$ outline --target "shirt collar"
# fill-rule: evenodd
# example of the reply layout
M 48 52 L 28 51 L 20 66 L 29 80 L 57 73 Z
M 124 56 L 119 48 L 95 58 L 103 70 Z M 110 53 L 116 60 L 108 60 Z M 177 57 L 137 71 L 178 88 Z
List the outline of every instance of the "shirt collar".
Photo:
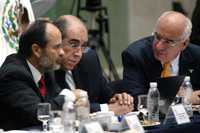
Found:
M 41 74 L 28 60 L 26 60 L 29 67 L 33 76 L 34 81 L 36 84 L 37 86 L 39 81 L 40 80 L 42 75 Z
M 179 53 L 178 55 L 175 59 L 171 61 L 172 68 L 174 68 L 178 67 L 180 55 Z
M 180 52 L 177 57 L 171 61 L 170 60 L 170 65 L 173 67 L 178 66 L 179 62 L 180 54 Z M 161 63 L 163 67 L 164 64 L 165 63 Z

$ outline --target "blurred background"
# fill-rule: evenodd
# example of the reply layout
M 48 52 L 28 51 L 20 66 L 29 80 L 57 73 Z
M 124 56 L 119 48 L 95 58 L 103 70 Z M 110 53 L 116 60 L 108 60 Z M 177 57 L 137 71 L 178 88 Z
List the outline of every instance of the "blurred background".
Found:
M 84 20 L 87 25 L 88 29 L 92 31 L 97 31 L 98 35 L 100 32 L 100 37 L 92 33 L 91 45 L 96 48 L 101 61 L 102 66 L 106 72 L 113 71 L 114 68 L 117 72 L 117 76 L 118 76 L 121 77 L 122 73 L 121 52 L 132 42 L 138 39 L 146 36 L 151 35 L 155 23 L 157 18 L 165 11 L 170 10 L 177 10 L 183 12 L 191 18 L 193 10 L 194 9 L 196 0 L 56 0 L 38 0 L 31 0 L 32 5 L 34 13 L 37 17 L 49 17 L 54 20 L 59 16 L 65 14 L 72 14 L 80 17 Z M 101 43 L 103 41 L 104 45 L 100 44 L 95 40 L 96 38 L 101 39 Z M 109 67 L 109 64 L 114 65 Z M 102 47 L 104 47 L 102 51 Z M 119 78 L 115 77 L 113 78 Z

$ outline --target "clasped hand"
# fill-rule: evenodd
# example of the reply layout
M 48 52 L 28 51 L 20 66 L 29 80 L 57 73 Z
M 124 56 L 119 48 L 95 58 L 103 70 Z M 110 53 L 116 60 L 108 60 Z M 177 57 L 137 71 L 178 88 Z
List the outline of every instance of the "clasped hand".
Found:
M 109 105 L 109 110 L 114 112 L 116 116 L 117 115 L 122 115 L 130 112 L 133 111 L 134 107 L 133 101 L 134 101 L 133 97 L 128 94 L 124 92 L 125 93 L 116 94 L 110 99 L 109 103 L 108 107 Z

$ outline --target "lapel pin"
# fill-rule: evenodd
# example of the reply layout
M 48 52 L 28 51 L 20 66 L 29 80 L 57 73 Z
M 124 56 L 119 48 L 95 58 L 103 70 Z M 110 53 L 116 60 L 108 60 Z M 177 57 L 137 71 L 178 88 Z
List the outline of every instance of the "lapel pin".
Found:
M 191 74 L 194 70 L 195 69 L 189 69 L 189 71 Z

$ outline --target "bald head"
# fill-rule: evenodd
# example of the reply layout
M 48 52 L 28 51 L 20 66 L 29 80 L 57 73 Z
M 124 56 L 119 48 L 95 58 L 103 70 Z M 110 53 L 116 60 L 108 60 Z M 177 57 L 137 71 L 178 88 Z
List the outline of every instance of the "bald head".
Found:
M 154 33 L 153 50 L 155 58 L 161 62 L 162 63 L 170 62 L 173 60 L 188 46 L 189 42 L 189 37 L 191 33 L 191 29 L 192 27 L 191 22 L 187 17 L 182 14 L 178 12 L 173 11 L 170 11 L 163 13 L 159 18 L 156 24 Z
M 191 30 L 192 26 L 191 21 L 187 17 L 182 14 L 178 12 L 172 11 L 166 11 L 168 12 L 164 12 L 159 18 L 157 22 L 155 27 L 156 29 L 155 28 L 156 32 L 158 30 L 164 30 L 166 34 L 169 33 L 173 33 L 173 36 L 180 39 L 180 40 L 187 39 L 188 39 L 191 33 Z M 169 36 L 171 35 L 167 35 L 165 36 Z
M 76 24 L 80 25 L 85 26 L 83 22 L 78 18 L 76 16 L 70 15 L 64 15 L 62 16 L 61 16 L 57 19 L 59 20 L 63 20 L 67 22 L 69 26 L 76 23 Z
M 62 44 L 64 52 L 64 54 L 61 66 L 66 70 L 72 70 L 79 62 L 85 49 L 87 45 L 88 37 L 88 35 L 86 27 L 82 21 L 78 18 L 74 16 L 70 15 L 65 15 L 60 17 L 53 23 L 60 29 L 60 30 L 62 34 Z
M 69 30 L 78 29 L 79 29 L 83 32 L 85 33 L 83 34 L 88 34 L 87 31 L 87 29 L 85 25 L 80 19 L 75 16 L 69 15 L 62 15 L 64 16 L 60 16 L 54 23 L 60 30 L 62 34 L 62 37 L 65 38 L 67 37 L 68 33 Z

